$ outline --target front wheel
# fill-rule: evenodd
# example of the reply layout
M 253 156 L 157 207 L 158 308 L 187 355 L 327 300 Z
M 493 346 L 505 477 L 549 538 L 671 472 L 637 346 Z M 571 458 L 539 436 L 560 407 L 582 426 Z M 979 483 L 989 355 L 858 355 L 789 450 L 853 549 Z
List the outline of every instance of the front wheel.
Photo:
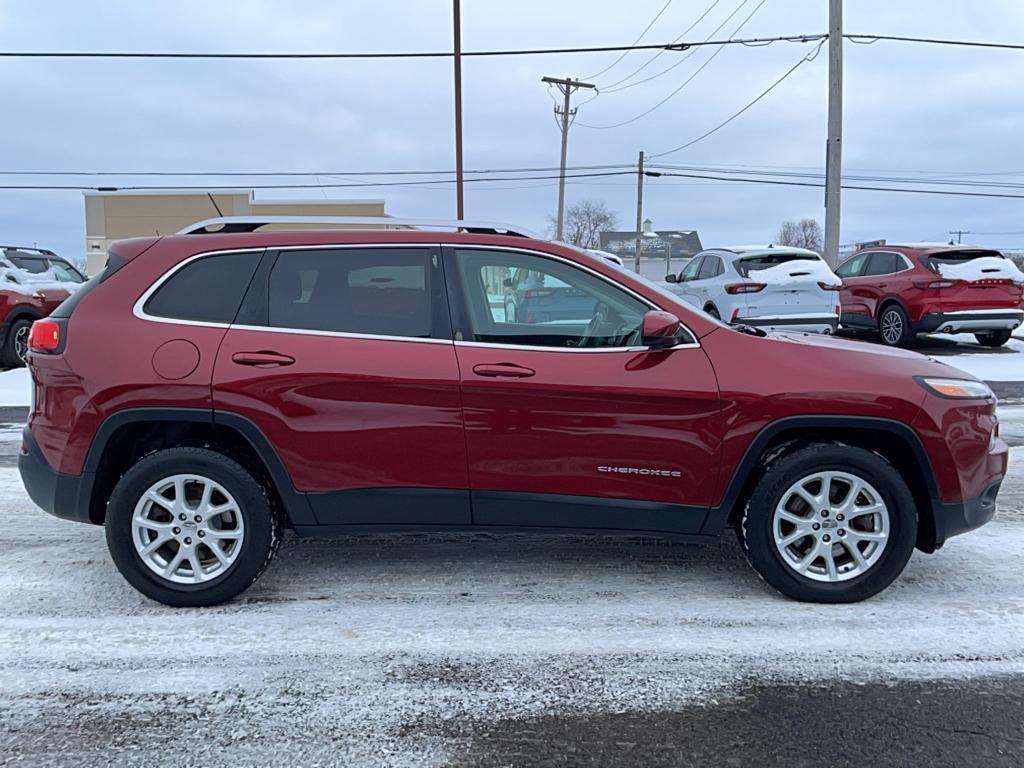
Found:
M 773 462 L 754 487 L 738 531 L 741 545 L 752 566 L 771 586 L 790 598 L 808 602 L 831 603 L 855 602 L 871 597 L 886 588 L 903 570 L 913 551 L 917 529 L 914 499 L 902 478 L 893 466 L 876 454 L 860 448 L 832 443 L 815 443 Z
M 1002 346 L 1012 337 L 1012 331 L 1008 330 L 995 330 L 987 332 L 974 334 L 978 344 L 983 346 L 995 348 Z
M 222 454 L 203 448 L 181 447 L 157 451 L 135 464 L 119 481 L 110 498 L 105 525 L 108 548 L 116 566 L 131 585 L 151 599 L 172 606 L 210 606 L 230 600 L 254 583 L 273 558 L 281 538 L 281 525 L 265 489 L 244 467 Z

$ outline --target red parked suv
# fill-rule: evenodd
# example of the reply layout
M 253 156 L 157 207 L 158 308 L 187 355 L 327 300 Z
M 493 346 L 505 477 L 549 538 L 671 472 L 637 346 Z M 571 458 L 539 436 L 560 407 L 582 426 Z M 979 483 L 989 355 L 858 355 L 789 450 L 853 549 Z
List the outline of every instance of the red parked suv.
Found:
M 994 397 L 986 384 L 922 355 L 847 340 L 728 327 L 636 275 L 569 246 L 460 223 L 458 231 L 258 231 L 264 221 L 227 218 L 215 234 L 200 225 L 179 236 L 122 241 L 112 247 L 107 268 L 32 330 L 29 359 L 35 395 L 18 465 L 30 497 L 45 510 L 62 518 L 104 525 L 112 558 L 128 581 L 147 596 L 170 605 L 209 605 L 232 598 L 253 583 L 274 556 L 284 527 L 306 536 L 377 530 L 513 530 L 638 532 L 704 542 L 733 527 L 752 565 L 773 586 L 794 599 L 823 602 L 857 601 L 881 591 L 903 570 L 915 546 L 926 552 L 992 518 L 1008 451 L 999 436 Z M 534 271 L 590 299 L 588 320 L 508 318 L 503 303 L 505 282 L 516 269 Z
M 1024 320 L 1022 301 L 1023 274 L 998 251 L 971 247 L 927 245 L 879 245 L 858 251 L 835 270 L 841 280 L 841 322 L 845 327 L 877 329 L 884 343 L 891 346 L 905 346 L 919 333 L 972 333 L 981 345 L 995 347 L 1005 344 Z M 980 266 L 972 270 L 972 262 Z

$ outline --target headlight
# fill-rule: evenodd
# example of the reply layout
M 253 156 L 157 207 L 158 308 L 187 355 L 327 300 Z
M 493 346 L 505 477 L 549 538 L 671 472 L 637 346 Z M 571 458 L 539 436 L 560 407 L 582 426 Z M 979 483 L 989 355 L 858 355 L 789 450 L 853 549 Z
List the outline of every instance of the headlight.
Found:
M 994 399 L 994 394 L 988 385 L 980 381 L 946 378 L 914 377 L 927 391 L 940 397 L 954 399 Z

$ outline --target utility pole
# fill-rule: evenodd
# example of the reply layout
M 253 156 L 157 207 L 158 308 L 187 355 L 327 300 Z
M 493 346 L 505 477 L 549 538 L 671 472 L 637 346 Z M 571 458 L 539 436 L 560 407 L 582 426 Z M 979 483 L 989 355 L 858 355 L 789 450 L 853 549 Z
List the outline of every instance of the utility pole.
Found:
M 636 273 L 640 274 L 641 268 L 640 264 L 642 248 L 642 217 L 644 170 L 644 152 L 640 150 L 638 162 L 637 201 L 636 233 L 635 246 L 635 257 L 634 268 Z
M 460 0 L 453 0 L 454 46 L 454 98 L 455 120 L 455 146 L 457 205 L 457 220 L 464 220 L 464 189 L 463 166 L 462 107 L 461 44 L 461 23 Z
M 555 114 L 561 116 L 561 151 L 558 204 L 555 239 L 561 241 L 563 236 L 565 184 L 565 178 L 567 158 L 567 144 L 568 134 L 571 118 L 575 116 L 576 110 L 570 108 L 571 94 L 580 88 L 595 89 L 594 85 L 570 78 L 563 78 L 543 77 L 541 82 L 556 85 L 564 96 L 564 103 L 562 109 L 555 107 Z
M 956 230 L 952 231 L 948 231 L 950 235 L 957 235 L 957 243 L 958 245 L 962 243 L 962 235 L 966 234 L 970 234 L 970 231 Z
M 842 76 L 843 50 L 842 0 L 829 0 L 829 81 L 826 159 L 825 221 L 824 260 L 832 267 L 837 266 L 840 237 L 841 186 L 842 162 Z

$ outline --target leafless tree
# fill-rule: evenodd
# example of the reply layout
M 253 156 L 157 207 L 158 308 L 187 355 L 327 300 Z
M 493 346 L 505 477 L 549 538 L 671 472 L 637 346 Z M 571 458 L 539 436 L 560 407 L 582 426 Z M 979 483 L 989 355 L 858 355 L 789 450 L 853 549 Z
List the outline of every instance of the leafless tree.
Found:
M 563 230 L 565 242 L 586 248 L 597 248 L 599 244 L 599 236 L 602 231 L 614 229 L 618 224 L 618 218 L 603 202 L 592 200 L 583 200 L 567 208 Z M 553 232 L 555 221 L 554 217 L 549 217 L 548 221 Z
M 816 252 L 820 254 L 823 249 L 823 233 L 821 225 L 814 218 L 805 218 L 798 221 L 787 220 L 783 222 L 775 238 L 776 244 L 786 246 L 805 248 Z

